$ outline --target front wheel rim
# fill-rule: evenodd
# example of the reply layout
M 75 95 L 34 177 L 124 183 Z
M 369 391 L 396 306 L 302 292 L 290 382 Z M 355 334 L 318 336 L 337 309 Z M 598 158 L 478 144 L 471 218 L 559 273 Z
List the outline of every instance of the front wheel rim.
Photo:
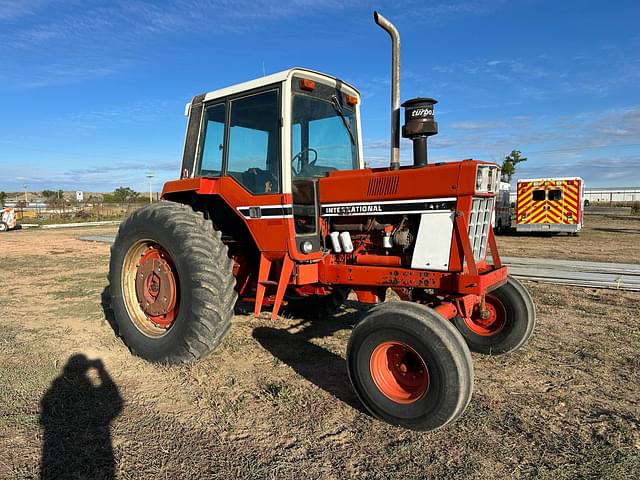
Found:
M 159 244 L 150 240 L 142 240 L 135 243 L 126 253 L 123 266 L 122 279 L 124 301 L 130 318 L 135 327 L 143 334 L 150 337 L 160 337 L 166 335 L 174 323 L 179 311 L 179 281 L 174 262 L 168 252 Z
M 429 373 L 424 359 L 412 348 L 403 342 L 393 341 L 389 341 L 379 344 L 373 351 L 370 360 L 370 372 L 373 380 L 380 392 L 389 399 L 399 404 L 411 404 L 423 398 L 429 387 Z
M 496 335 L 502 331 L 505 327 L 507 322 L 507 315 L 506 310 L 502 302 L 496 297 L 492 295 L 485 295 L 485 308 L 488 313 L 487 318 L 482 318 L 481 313 L 478 306 L 475 307 L 470 318 L 465 318 L 465 324 L 472 332 L 478 335 L 487 337 Z

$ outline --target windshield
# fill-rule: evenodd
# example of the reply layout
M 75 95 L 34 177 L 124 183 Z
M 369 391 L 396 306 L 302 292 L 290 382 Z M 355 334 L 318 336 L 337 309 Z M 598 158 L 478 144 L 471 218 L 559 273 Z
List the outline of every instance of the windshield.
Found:
M 325 99 L 296 93 L 293 97 L 292 128 L 292 177 L 297 178 L 306 178 L 323 176 L 328 172 L 336 170 L 349 170 L 358 168 L 358 155 L 355 113 L 352 109 L 342 103 L 337 96 Z

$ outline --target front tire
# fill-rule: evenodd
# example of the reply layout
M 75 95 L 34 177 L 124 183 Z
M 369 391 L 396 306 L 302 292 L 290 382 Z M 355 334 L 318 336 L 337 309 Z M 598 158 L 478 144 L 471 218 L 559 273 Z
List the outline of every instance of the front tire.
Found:
M 473 386 L 473 367 L 470 353 L 463 339 L 455 328 L 444 318 L 429 308 L 409 302 L 391 302 L 375 307 L 354 328 L 347 347 L 347 360 L 349 377 L 358 397 L 371 414 L 386 422 L 414 430 L 427 431 L 438 429 L 457 419 L 464 411 L 471 399 Z
M 535 306 L 531 297 L 526 288 L 517 280 L 509 275 L 507 283 L 485 296 L 486 308 L 489 313 L 488 318 L 482 319 L 476 309 L 470 318 L 454 317 L 453 322 L 462 335 L 472 351 L 485 354 L 499 355 L 512 352 L 522 347 L 531 336 L 535 327 L 536 319 Z
M 151 361 L 172 364 L 192 361 L 204 357 L 221 343 L 229 329 L 236 297 L 235 280 L 232 274 L 233 261 L 227 256 L 227 248 L 221 240 L 221 235 L 202 214 L 185 205 L 169 202 L 163 202 L 140 208 L 121 224 L 111 252 L 109 276 L 111 304 L 117 329 L 124 342 L 134 354 Z
M 4 232 L 8 231 L 8 225 L 4 222 L 0 222 L 0 232 Z

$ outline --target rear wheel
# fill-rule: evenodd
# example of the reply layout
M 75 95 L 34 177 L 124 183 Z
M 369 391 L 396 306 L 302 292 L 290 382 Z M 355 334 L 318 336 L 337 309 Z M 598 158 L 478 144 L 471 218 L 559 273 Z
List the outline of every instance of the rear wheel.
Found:
M 389 423 L 411 429 L 425 431 L 438 429 L 455 420 L 463 413 L 471 398 L 473 385 L 473 367 L 469 350 L 457 330 L 444 318 L 429 308 L 409 302 L 390 302 L 373 308 L 354 328 L 347 347 L 347 360 L 349 377 L 358 396 L 366 408 L 376 417 Z
M 508 277 L 507 283 L 485 296 L 485 308 L 488 313 L 481 317 L 479 309 L 475 309 L 470 318 L 455 317 L 453 321 L 472 351 L 487 354 L 502 354 L 512 352 L 524 345 L 533 333 L 536 321 L 535 306 L 526 288 L 518 281 L 512 277 Z
M 163 202 L 145 207 L 135 212 L 121 225 L 112 249 L 109 274 L 111 305 L 119 334 L 134 354 L 155 362 L 176 363 L 191 361 L 203 357 L 219 345 L 229 329 L 236 297 L 235 280 L 232 274 L 232 260 L 227 257 L 227 247 L 222 243 L 220 234 L 202 214 L 185 205 Z

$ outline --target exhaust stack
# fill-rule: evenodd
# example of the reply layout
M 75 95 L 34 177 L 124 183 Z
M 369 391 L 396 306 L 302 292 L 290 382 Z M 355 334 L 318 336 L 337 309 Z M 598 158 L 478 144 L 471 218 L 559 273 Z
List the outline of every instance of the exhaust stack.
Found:
M 390 35 L 392 42 L 392 81 L 391 104 L 391 152 L 390 167 L 393 171 L 399 169 L 400 165 L 399 157 L 400 151 L 400 38 L 399 33 L 395 26 L 388 20 L 376 11 L 374 11 L 374 19 L 376 23 Z

